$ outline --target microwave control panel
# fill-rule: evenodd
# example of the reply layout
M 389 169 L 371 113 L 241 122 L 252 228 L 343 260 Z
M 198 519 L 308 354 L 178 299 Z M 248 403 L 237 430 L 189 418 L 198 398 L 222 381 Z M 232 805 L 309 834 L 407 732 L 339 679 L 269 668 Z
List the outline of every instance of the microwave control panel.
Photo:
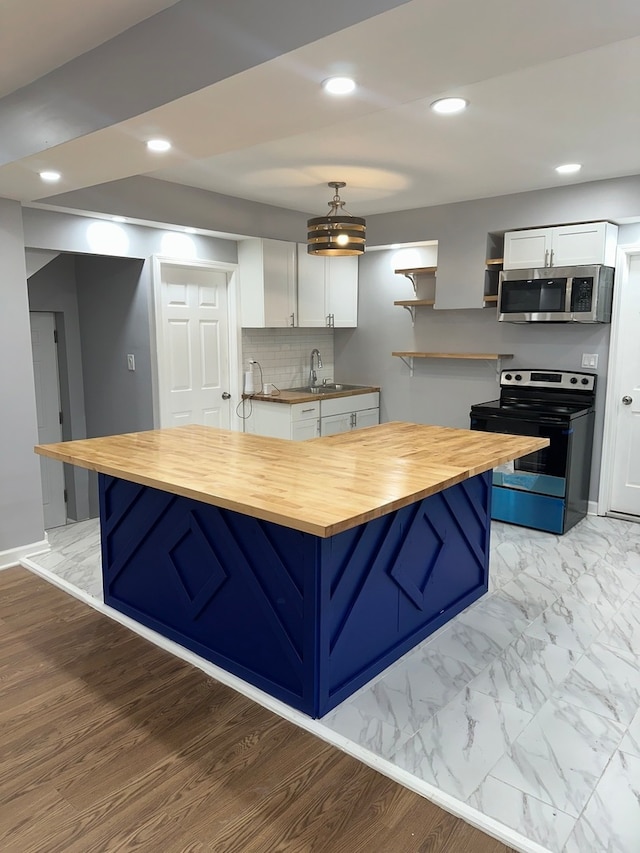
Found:
M 571 310 L 575 312 L 588 312 L 592 310 L 593 304 L 593 295 L 594 281 L 593 277 L 574 277 L 572 281 L 571 306 Z

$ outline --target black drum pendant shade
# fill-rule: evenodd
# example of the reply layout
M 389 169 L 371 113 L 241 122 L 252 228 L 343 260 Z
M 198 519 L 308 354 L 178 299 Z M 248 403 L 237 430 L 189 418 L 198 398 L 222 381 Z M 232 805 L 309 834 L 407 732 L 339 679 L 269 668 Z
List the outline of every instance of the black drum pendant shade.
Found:
M 347 183 L 334 181 L 327 184 L 335 190 L 335 195 L 329 204 L 330 210 L 328 215 L 309 219 L 307 223 L 308 234 L 307 252 L 312 255 L 345 256 L 362 254 L 365 250 L 366 230 L 366 223 L 365 219 L 348 214 L 344 209 L 344 203 L 337 192 Z

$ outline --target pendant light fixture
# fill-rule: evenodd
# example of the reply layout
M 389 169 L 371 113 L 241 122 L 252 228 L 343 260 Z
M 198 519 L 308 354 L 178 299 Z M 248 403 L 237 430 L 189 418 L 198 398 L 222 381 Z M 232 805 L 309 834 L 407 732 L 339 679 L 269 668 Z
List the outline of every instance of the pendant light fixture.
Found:
M 346 186 L 345 182 L 334 181 L 327 184 L 335 190 L 334 198 L 328 203 L 330 208 L 328 215 L 311 219 L 307 221 L 308 237 L 307 252 L 312 255 L 345 256 L 362 254 L 365 249 L 366 227 L 365 219 L 353 216 L 344 210 L 344 203 L 340 198 L 338 190 Z

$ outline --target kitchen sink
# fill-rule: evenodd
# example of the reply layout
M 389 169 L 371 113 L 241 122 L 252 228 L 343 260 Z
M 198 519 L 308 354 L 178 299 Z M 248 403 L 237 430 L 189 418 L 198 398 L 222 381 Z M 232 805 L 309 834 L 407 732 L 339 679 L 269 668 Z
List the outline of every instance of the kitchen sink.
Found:
M 321 395 L 343 391 L 358 390 L 365 386 L 363 386 L 340 383 L 328 383 L 316 386 L 303 386 L 286 389 L 284 390 L 299 392 L 317 394 Z

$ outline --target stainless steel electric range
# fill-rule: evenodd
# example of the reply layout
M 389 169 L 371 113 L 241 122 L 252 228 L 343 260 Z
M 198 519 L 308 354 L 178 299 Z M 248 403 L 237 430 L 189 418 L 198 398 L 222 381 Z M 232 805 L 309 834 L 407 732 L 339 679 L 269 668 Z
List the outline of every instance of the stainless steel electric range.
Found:
M 560 370 L 513 369 L 500 372 L 500 399 L 473 405 L 470 414 L 470 428 L 483 431 L 547 437 L 551 441 L 548 447 L 495 469 L 493 475 L 492 518 L 524 526 L 563 534 L 587 514 L 593 436 L 596 378 L 593 374 Z

